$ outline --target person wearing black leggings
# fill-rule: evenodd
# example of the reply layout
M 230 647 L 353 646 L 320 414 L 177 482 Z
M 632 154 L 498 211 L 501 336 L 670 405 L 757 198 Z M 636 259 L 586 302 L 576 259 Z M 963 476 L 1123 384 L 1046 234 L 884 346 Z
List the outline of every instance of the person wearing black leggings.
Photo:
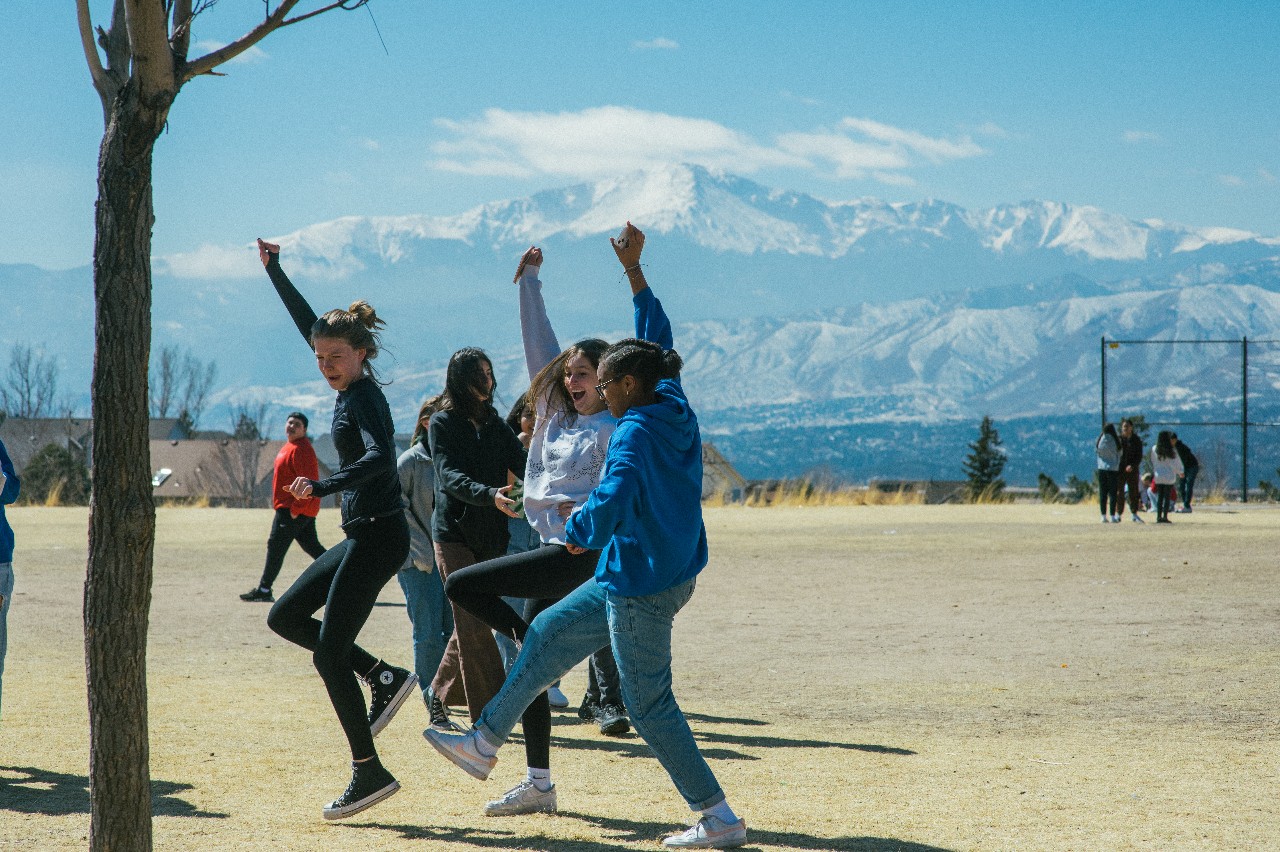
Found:
M 453 602 L 498 632 L 521 642 L 534 618 L 593 577 L 600 553 L 566 546 L 565 521 L 574 507 L 582 503 L 597 485 L 616 421 L 595 389 L 599 359 L 609 344 L 599 339 L 582 340 L 562 352 L 547 316 L 538 276 L 544 255 L 536 245 L 525 253 L 515 274 L 520 290 L 521 329 L 531 384 L 528 396 L 535 404 L 535 423 L 524 480 L 524 507 L 530 523 L 540 535 L 542 546 L 528 552 L 505 556 L 462 569 L 448 578 L 445 589 Z M 495 816 L 556 811 L 556 791 L 551 779 L 549 753 L 551 723 L 548 696 L 541 692 L 526 709 L 521 720 L 525 741 L 527 777 L 499 799 L 486 803 L 485 814 Z M 608 708 L 615 727 L 607 731 L 601 715 L 601 730 L 615 734 L 630 727 L 619 695 Z M 607 657 L 606 679 L 612 672 L 614 695 L 620 693 L 611 647 L 606 646 L 595 655 Z M 529 598 L 522 618 L 503 600 L 502 596 Z M 636 315 L 637 335 L 650 326 L 647 308 Z
M 323 808 L 324 819 L 341 819 L 358 813 L 394 794 L 401 786 L 381 764 L 372 740 L 391 720 L 418 682 L 413 672 L 384 663 L 355 643 L 382 589 L 404 563 L 409 550 L 409 532 L 403 513 L 390 410 L 370 362 L 378 354 L 380 321 L 369 304 L 359 300 L 347 310 L 333 310 L 318 318 L 279 266 L 279 246 L 258 240 L 259 255 L 277 292 L 302 335 L 314 351 L 321 374 L 337 393 L 331 431 L 340 462 L 338 473 L 319 481 L 299 476 L 287 488 L 299 500 L 342 492 L 341 516 L 345 539 L 315 560 L 271 607 L 267 625 L 282 637 L 313 652 L 313 662 L 324 683 L 351 750 L 353 775 L 344 793 Z M 358 679 L 366 682 L 372 693 L 367 713 Z M 323 620 L 314 616 L 323 607 Z

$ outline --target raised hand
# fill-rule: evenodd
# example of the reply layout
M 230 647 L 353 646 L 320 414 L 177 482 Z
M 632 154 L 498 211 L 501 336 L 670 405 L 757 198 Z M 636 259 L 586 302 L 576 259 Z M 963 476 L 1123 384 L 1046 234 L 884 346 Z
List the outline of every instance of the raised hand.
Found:
M 628 221 L 617 238 L 610 238 L 611 243 L 620 262 L 626 271 L 638 266 L 645 241 L 645 237 L 643 233 Z
M 280 245 L 266 242 L 262 239 L 258 237 L 257 243 L 260 259 L 264 267 L 268 266 L 270 258 L 269 255 L 272 254 L 280 255 Z
M 541 266 L 543 261 L 543 254 L 541 248 L 532 245 L 522 256 L 513 279 L 513 283 L 518 283 L 523 272 L 526 266 Z

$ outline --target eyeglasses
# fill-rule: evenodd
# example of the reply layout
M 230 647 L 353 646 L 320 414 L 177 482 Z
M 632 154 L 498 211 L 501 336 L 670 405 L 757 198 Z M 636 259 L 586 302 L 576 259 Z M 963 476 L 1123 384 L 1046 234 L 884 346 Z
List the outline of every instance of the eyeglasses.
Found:
M 596 385 L 595 388 L 599 396 L 603 401 L 605 398 L 604 388 L 611 383 L 617 380 L 617 376 Z

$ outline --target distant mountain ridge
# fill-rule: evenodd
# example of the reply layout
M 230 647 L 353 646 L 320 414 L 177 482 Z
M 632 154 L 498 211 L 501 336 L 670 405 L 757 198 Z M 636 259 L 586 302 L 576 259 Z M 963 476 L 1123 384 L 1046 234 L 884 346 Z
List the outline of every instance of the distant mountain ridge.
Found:
M 614 338 L 629 334 L 630 296 L 606 239 L 629 218 L 650 235 L 644 256 L 649 279 L 678 327 L 677 345 L 686 359 L 686 380 L 708 433 L 720 440 L 796 429 L 820 441 L 823 429 L 962 424 L 987 414 L 1022 421 L 1096 413 L 1099 338 L 1270 336 L 1280 319 L 1280 240 L 1232 230 L 1133 221 L 1089 207 L 1040 200 L 973 211 L 939 201 L 893 203 L 871 199 L 830 202 L 696 167 L 680 166 L 486 204 L 455 216 L 347 217 L 279 236 L 285 268 L 318 311 L 366 297 L 388 321 L 388 352 L 379 363 L 396 380 L 388 389 L 398 421 L 407 423 L 421 398 L 440 386 L 447 353 L 466 344 L 488 347 L 502 383 L 512 399 L 525 383 L 511 273 L 521 249 L 536 242 L 548 253 L 543 272 L 549 311 L 563 343 L 591 334 Z M 252 396 L 326 415 L 333 400 L 274 295 L 247 236 L 239 247 L 205 246 L 155 262 L 154 344 L 176 343 L 218 363 L 222 400 Z M 0 332 L 0 348 L 21 342 L 43 345 L 61 358 L 63 388 L 77 390 L 85 411 L 92 349 L 92 289 L 89 268 L 60 272 L 0 265 L 0 289 L 21 294 L 14 322 Z M 1117 359 L 1115 381 L 1134 369 L 1133 405 L 1208 408 L 1222 400 L 1229 373 L 1151 349 Z M 1268 353 L 1258 353 L 1257 370 L 1271 369 Z

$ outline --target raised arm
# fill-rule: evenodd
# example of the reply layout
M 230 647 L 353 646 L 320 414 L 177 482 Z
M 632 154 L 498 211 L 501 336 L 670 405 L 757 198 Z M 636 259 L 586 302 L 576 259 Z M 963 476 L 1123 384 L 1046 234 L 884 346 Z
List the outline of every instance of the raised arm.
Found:
M 611 243 L 628 279 L 633 295 L 633 303 L 635 307 L 635 337 L 659 344 L 665 349 L 673 348 L 673 335 L 670 322 L 660 302 L 649 287 L 640 264 L 645 238 L 644 234 L 628 221 L 619 236 L 611 239 Z
M 311 346 L 311 330 L 317 319 L 316 314 L 284 273 L 279 263 L 280 245 L 268 243 L 260 238 L 257 241 L 260 258 L 278 294 L 307 344 Z
M 542 250 L 532 246 L 522 257 L 515 278 L 519 288 L 519 305 L 521 329 L 528 373 L 530 381 L 548 364 L 558 356 L 561 349 L 546 312 L 545 303 L 541 292 L 542 284 L 538 276 L 543 258 Z

